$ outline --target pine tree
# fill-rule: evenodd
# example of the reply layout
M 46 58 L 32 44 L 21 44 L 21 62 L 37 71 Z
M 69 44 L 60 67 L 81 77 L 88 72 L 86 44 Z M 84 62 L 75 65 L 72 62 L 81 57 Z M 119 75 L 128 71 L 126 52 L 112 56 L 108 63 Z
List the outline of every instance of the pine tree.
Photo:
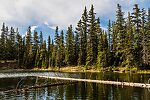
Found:
M 43 66 L 42 67 L 43 55 L 43 51 L 44 53 L 43 46 L 44 46 L 43 39 L 43 34 L 41 30 L 39 38 L 39 49 L 37 51 L 36 62 L 37 60 L 37 66 L 38 68 L 42 68 Z
M 100 38 L 98 39 L 100 39 L 98 47 L 98 53 L 97 62 L 97 66 L 101 68 L 102 67 L 108 67 L 108 45 L 107 34 L 108 33 L 104 32 L 100 34 Z
M 55 36 L 54 41 L 55 39 L 54 43 L 55 41 L 55 52 L 56 60 L 55 58 L 56 62 L 55 60 L 55 66 L 58 67 L 59 67 L 59 61 L 60 63 L 59 58 L 59 37 L 60 39 L 58 32 L 58 27 L 57 25 L 55 32 Z
M 72 27 L 72 26 L 71 24 L 68 28 L 66 35 L 66 49 L 65 53 L 66 51 L 65 56 L 65 62 L 67 66 L 73 65 L 74 59 L 74 35 Z
M 86 51 L 87 45 L 87 41 L 88 27 L 88 16 L 86 6 L 82 15 L 81 20 L 80 19 L 76 28 L 76 33 L 79 34 L 79 46 L 78 61 L 78 65 L 81 65 L 79 66 L 84 65 L 86 64 L 86 63 L 87 49 Z
M 114 21 L 112 24 L 112 51 L 115 55 L 117 48 L 117 36 L 116 27 L 116 23 Z
M 116 16 L 116 27 L 117 41 L 117 50 L 116 54 L 115 54 L 118 59 L 118 61 L 117 61 L 119 65 L 121 65 L 125 62 L 123 62 L 125 59 L 125 49 L 126 43 L 125 42 L 126 36 L 125 32 L 126 34 L 125 30 L 125 26 L 124 13 L 123 13 L 120 5 L 118 3 L 117 7 Z
M 87 41 L 87 52 L 86 65 L 89 66 L 96 64 L 98 51 L 98 39 L 97 35 L 96 28 L 97 23 L 95 17 L 94 8 L 92 4 L 90 11 L 89 12 L 89 18 L 88 16 L 89 20 L 89 27 Z
M 35 30 L 34 32 L 33 43 L 33 56 L 34 66 L 37 67 L 37 66 L 38 59 L 35 58 L 39 55 L 38 54 L 37 52 L 39 48 L 38 44 L 39 42 L 38 38 L 38 34 Z
M 24 55 L 24 48 L 25 48 L 23 44 L 23 40 L 21 36 L 18 31 L 18 27 L 16 31 L 17 37 L 16 35 L 17 41 L 17 55 L 18 59 L 17 57 L 18 63 L 19 68 L 20 67 L 23 66 L 23 62 L 24 58 L 23 59 Z
M 1 47 L 0 45 L 0 52 L 1 60 L 6 60 L 6 35 L 5 31 L 6 31 L 5 23 L 3 23 L 1 31 L 2 31 L 1 33 L 1 37 L 0 41 L 1 39 L 0 43 Z
M 81 65 L 85 65 L 86 64 L 87 50 L 87 41 L 88 27 L 88 16 L 86 7 L 85 7 L 83 15 L 82 13 L 81 22 L 81 29 L 79 30 L 81 30 L 79 34 L 79 39 L 80 37 L 79 43 L 80 41 L 80 45 L 79 48 L 80 46 L 79 55 L 78 64 Z
M 113 46 L 112 48 L 113 44 L 113 37 L 112 39 L 113 35 L 112 32 L 113 34 L 112 29 L 113 31 L 112 26 L 110 19 L 108 22 L 108 26 L 107 30 L 108 34 L 108 65 L 111 66 L 115 63 L 112 62 L 114 62 L 113 51 Z
M 79 56 L 78 61 L 78 65 L 84 65 L 85 61 L 83 61 L 84 57 L 85 57 L 83 53 L 85 53 L 84 48 L 84 43 L 83 36 L 84 38 L 83 33 L 82 24 L 81 20 L 80 20 L 77 25 L 75 33 L 78 34 L 79 34 L 79 49 L 78 58 Z
M 125 63 L 126 61 L 126 66 L 130 67 L 134 67 L 135 66 L 134 63 L 134 58 L 133 54 L 134 50 L 134 37 L 133 32 L 132 21 L 131 23 L 132 19 L 132 16 L 131 18 L 130 12 L 128 13 L 127 26 L 126 24 L 127 28 L 127 38 L 125 42 L 127 43 L 126 48 L 126 53 L 125 51 L 126 55 L 126 58 Z
M 51 44 L 52 48 L 51 46 L 52 51 L 51 49 L 52 54 L 51 67 L 55 67 L 55 63 L 56 59 L 55 61 L 56 57 L 56 49 L 55 51 L 56 48 L 52 39 L 52 46 Z
M 40 48 L 41 49 L 43 45 L 43 34 L 41 30 L 39 38 Z
M 14 60 L 16 57 L 15 56 L 17 52 L 16 53 L 15 40 L 16 40 L 14 28 L 12 27 L 11 27 L 8 41 L 9 43 L 6 45 L 8 46 L 9 58 L 10 59 Z
M 138 4 L 135 4 L 133 10 L 132 17 L 132 21 L 134 25 L 135 29 L 135 34 L 139 34 L 140 33 L 141 23 L 141 12 L 138 6 Z
M 26 40 L 26 49 L 25 58 L 26 56 L 25 61 L 25 65 L 28 69 L 29 68 L 32 66 L 33 68 L 33 62 L 31 61 L 33 61 L 32 57 L 33 59 L 32 45 L 32 40 L 31 33 L 32 35 L 31 31 L 31 27 L 29 26 L 27 31 Z
M 108 26 L 108 40 L 109 50 L 112 51 L 112 46 L 111 48 L 112 40 L 111 27 L 111 23 L 109 19 Z
M 133 9 L 132 18 L 132 22 L 134 26 L 133 27 L 134 41 L 134 58 L 135 62 L 134 60 L 136 66 L 142 66 L 142 47 L 141 43 L 142 39 L 142 35 L 140 31 L 141 31 L 141 23 L 142 25 L 141 18 L 141 12 L 138 6 L 138 4 L 135 4 Z
M 78 64 L 79 54 L 79 33 L 76 32 L 75 36 L 75 40 L 73 41 L 75 41 L 74 48 L 74 65 L 77 65 Z
M 23 61 L 22 65 L 24 65 L 21 67 L 25 68 L 27 67 L 26 64 L 26 58 L 27 60 L 26 53 L 26 36 L 22 37 L 22 42 L 24 54 L 23 52 Z
M 59 60 L 60 58 L 59 62 L 59 66 L 64 66 L 66 64 L 64 63 L 65 57 L 65 53 L 64 40 L 64 32 L 62 30 L 61 33 L 59 43 Z
M 1 44 L 0 42 L 1 46 L 1 51 L 0 49 L 1 53 L 1 59 L 7 61 L 5 60 L 10 60 L 11 59 L 10 54 L 10 45 L 9 34 L 9 30 L 7 26 L 5 26 L 5 23 L 3 23 L 1 31 L 1 42 L 0 40 Z
M 43 46 L 41 52 L 41 54 L 42 58 L 41 56 L 42 60 L 42 66 L 43 68 L 47 68 L 47 63 L 48 59 L 47 58 L 47 54 L 46 41 L 44 40 Z
M 51 46 L 51 39 L 49 35 L 48 38 L 48 43 L 47 41 L 48 47 L 47 54 L 48 64 L 47 62 L 48 68 L 51 67 L 51 61 L 52 57 Z
M 146 10 L 143 8 L 141 12 L 141 23 L 142 21 L 141 26 L 141 32 L 142 36 L 141 34 L 142 38 L 141 44 L 142 46 L 142 58 L 144 66 L 147 66 L 148 64 L 148 50 L 147 43 L 148 37 L 147 39 L 148 36 L 146 32 Z
M 10 45 L 9 34 L 9 30 L 8 26 L 6 26 L 5 33 L 6 37 L 5 35 L 5 53 L 6 59 L 11 60 L 10 57 L 11 53 L 10 55 L 10 50 L 11 46 Z
M 113 38 L 114 36 L 113 42 L 116 42 L 112 45 L 115 46 L 112 48 L 116 49 L 115 51 L 113 50 L 115 54 L 115 59 L 116 57 L 115 61 L 115 65 L 122 65 L 124 66 L 123 62 L 125 59 L 125 49 L 126 43 L 125 41 L 126 37 L 125 26 L 124 13 L 123 13 L 120 5 L 118 4 L 117 4 L 116 19 L 116 21 L 113 27 L 113 32 L 116 32 L 114 33 L 113 34 Z

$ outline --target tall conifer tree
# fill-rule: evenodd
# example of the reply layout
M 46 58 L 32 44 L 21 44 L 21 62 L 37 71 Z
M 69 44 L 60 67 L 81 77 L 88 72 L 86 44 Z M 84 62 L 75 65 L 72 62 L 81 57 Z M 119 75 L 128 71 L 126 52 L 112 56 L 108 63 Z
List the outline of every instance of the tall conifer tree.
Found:
M 73 65 L 74 59 L 74 35 L 72 27 L 72 26 L 71 24 L 68 28 L 66 35 L 66 48 L 65 59 L 66 65 L 69 65 L 67 66 L 72 65 Z
M 118 61 L 117 61 L 119 65 L 123 64 L 123 62 L 125 59 L 125 52 L 126 42 L 125 41 L 126 37 L 125 26 L 124 13 L 123 14 L 122 9 L 120 5 L 118 4 L 117 4 L 116 19 L 116 25 L 117 39 L 117 49 L 116 56 L 118 59 Z
M 93 5 L 92 5 L 90 11 L 89 12 L 88 19 L 89 17 L 88 21 L 89 27 L 87 41 L 87 52 L 86 65 L 89 66 L 96 64 L 98 51 L 98 38 L 97 34 L 96 29 L 97 22 L 96 21 L 94 9 Z

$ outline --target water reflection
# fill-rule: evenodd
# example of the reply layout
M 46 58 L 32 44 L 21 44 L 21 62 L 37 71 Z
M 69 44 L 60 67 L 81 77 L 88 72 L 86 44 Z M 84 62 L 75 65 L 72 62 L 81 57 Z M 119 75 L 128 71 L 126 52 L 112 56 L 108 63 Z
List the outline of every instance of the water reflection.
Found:
M 80 83 L 72 85 L 67 85 L 51 87 L 42 88 L 28 91 L 19 96 L 23 98 L 18 98 L 18 99 L 18 100 L 22 99 L 37 100 L 150 100 L 150 96 L 148 91 L 146 90 L 148 89 L 135 88 L 123 87 L 125 88 L 109 85 L 95 84 L 94 82 L 93 84 L 87 83 Z M 15 97 L 16 99 L 17 99 L 17 97 Z
M 140 88 L 128 87 L 124 87 L 112 85 L 108 85 L 92 83 L 79 82 L 75 84 L 63 85 L 53 86 L 40 88 L 32 89 L 27 90 L 18 92 L 14 91 L 15 92 L 4 92 L 4 91 L 16 88 L 19 81 L 20 81 L 18 88 L 22 88 L 35 85 L 50 84 L 48 83 L 56 82 L 56 80 L 48 79 L 48 78 L 28 77 L 17 77 L 13 78 L 0 78 L 0 99 L 3 100 L 150 100 L 150 93 L 148 89 Z M 150 75 L 134 74 L 128 74 L 122 73 L 124 74 L 112 73 L 59 73 L 58 75 L 62 77 L 75 77 L 93 79 L 113 80 L 124 81 L 140 82 L 144 82 L 146 83 L 150 76 Z M 48 76 L 51 73 L 47 73 Z

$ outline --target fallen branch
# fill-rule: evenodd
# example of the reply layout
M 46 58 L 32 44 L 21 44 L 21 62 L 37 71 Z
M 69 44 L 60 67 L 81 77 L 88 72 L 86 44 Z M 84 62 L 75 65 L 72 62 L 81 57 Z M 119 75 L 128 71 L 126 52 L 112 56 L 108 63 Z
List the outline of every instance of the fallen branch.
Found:
M 115 85 L 128 86 L 136 87 L 145 88 L 150 88 L 150 84 L 140 83 L 126 82 L 122 82 L 112 81 L 98 80 L 84 79 L 69 78 L 59 77 L 55 77 L 43 76 L 39 76 L 41 77 L 50 78 L 51 79 L 64 80 L 72 81 L 79 82 L 84 82 L 95 83 L 108 84 Z

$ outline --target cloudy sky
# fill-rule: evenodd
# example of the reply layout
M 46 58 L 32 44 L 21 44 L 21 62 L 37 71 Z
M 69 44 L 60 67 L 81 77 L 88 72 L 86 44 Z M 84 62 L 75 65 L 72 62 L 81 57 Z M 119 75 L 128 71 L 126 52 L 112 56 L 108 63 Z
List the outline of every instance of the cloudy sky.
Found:
M 26 27 L 30 25 L 36 26 L 36 25 L 45 23 L 46 24 L 51 25 L 49 26 L 54 27 L 58 25 L 60 28 L 65 29 L 66 29 L 71 23 L 74 27 L 80 18 L 85 6 L 87 6 L 88 10 L 90 8 L 91 4 L 93 4 L 95 8 L 95 11 L 99 17 L 100 17 L 102 26 L 104 26 L 105 27 L 107 22 L 109 19 L 113 20 L 115 19 L 115 15 L 116 5 L 118 3 L 122 5 L 122 8 L 124 12 L 130 11 L 135 3 L 138 3 L 141 8 L 146 8 L 150 7 L 150 0 L 0 0 L 0 23 L 5 22 L 7 25 L 17 27 Z

